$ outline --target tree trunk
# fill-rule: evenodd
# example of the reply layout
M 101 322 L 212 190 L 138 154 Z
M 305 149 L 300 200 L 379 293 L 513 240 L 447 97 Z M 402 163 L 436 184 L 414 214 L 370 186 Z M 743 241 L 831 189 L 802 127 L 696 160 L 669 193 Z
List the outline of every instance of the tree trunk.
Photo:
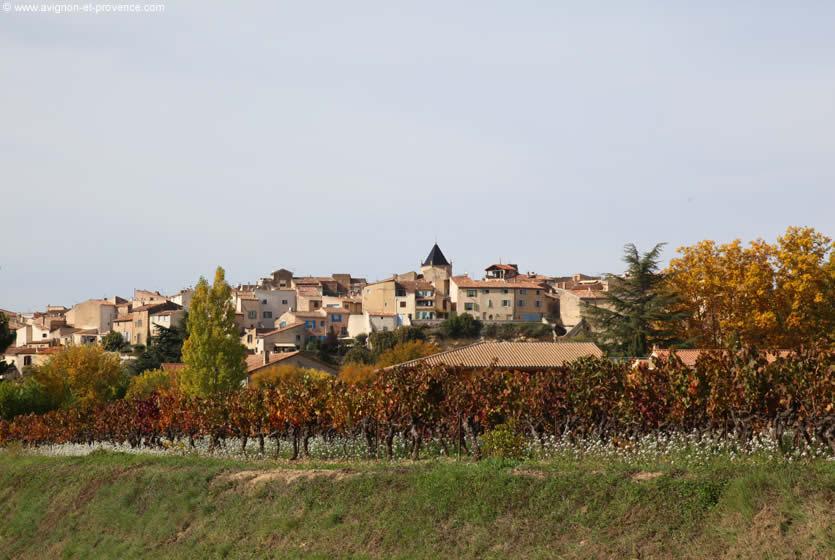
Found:
M 475 431 L 473 419 L 468 417 L 464 425 L 466 434 L 471 441 L 472 445 L 472 454 L 475 460 L 480 460 L 482 457 L 481 451 Z
M 413 443 L 412 448 L 412 460 L 416 461 L 419 459 L 419 455 L 422 441 L 422 432 L 416 424 L 412 423 L 411 429 L 410 431 Z
M 393 441 L 395 433 L 393 428 L 389 428 L 385 438 L 386 454 L 388 460 L 393 460 Z

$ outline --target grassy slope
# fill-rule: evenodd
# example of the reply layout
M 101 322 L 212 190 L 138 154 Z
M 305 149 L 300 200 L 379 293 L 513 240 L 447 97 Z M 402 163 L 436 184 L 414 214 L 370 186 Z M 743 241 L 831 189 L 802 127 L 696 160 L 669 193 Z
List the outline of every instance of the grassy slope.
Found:
M 0 558 L 129 558 L 151 556 L 158 558 L 270 557 L 283 558 L 434 558 L 441 557 L 600 558 L 715 558 L 834 558 L 835 554 L 835 463 L 740 465 L 721 462 L 683 472 L 662 466 L 663 476 L 646 481 L 633 481 L 631 467 L 618 463 L 601 465 L 560 462 L 519 467 L 486 462 L 478 464 L 431 461 L 414 464 L 347 466 L 358 473 L 340 480 L 323 477 L 288 482 L 231 480 L 229 474 L 247 469 L 312 468 L 310 464 L 294 466 L 264 462 L 245 463 L 199 458 L 165 458 L 99 454 L 84 458 L 46 458 L 0 453 Z

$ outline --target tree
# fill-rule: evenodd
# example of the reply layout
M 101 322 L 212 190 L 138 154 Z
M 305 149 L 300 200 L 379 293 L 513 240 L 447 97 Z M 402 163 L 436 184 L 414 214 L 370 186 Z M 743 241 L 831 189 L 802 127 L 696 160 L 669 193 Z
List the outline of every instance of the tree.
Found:
M 182 352 L 183 361 L 186 365 L 180 377 L 181 387 L 186 394 L 203 396 L 238 389 L 246 376 L 245 358 L 245 347 L 241 345 L 235 320 L 235 310 L 231 300 L 231 288 L 225 280 L 224 268 L 218 267 L 211 288 L 205 278 L 201 277 L 196 286 L 191 304 L 188 325 L 189 334 L 183 345 Z
M 427 356 L 439 352 L 438 347 L 434 344 L 419 340 L 414 340 L 402 343 L 383 353 L 377 359 L 376 366 L 379 368 L 387 367 Z
M 720 245 L 708 240 L 678 250 L 679 256 L 671 260 L 668 271 L 669 285 L 679 296 L 678 310 L 684 314 L 677 328 L 678 335 L 703 347 L 720 347 L 736 341 L 759 346 L 789 348 L 805 343 L 833 341 L 835 330 L 835 253 L 831 239 L 810 228 L 790 227 L 773 245 L 757 239 L 745 247 L 739 239 Z
M 131 378 L 125 395 L 125 399 L 145 398 L 151 395 L 174 387 L 175 383 L 171 373 L 161 369 L 147 370 L 141 374 Z
M 15 333 L 10 331 L 8 319 L 4 312 L 0 312 L 0 354 L 15 341 Z
M 366 346 L 355 343 L 345 354 L 344 359 L 344 363 L 363 364 L 369 364 L 373 362 L 373 357 L 371 351 L 370 352 Z
M 106 351 L 115 352 L 119 352 L 125 348 L 126 343 L 123 337 L 119 332 L 111 331 L 102 338 L 102 345 Z
M 163 363 L 179 363 L 182 359 L 182 348 L 187 335 L 187 329 L 185 319 L 182 325 L 172 327 L 154 326 L 156 332 L 150 337 L 148 346 L 142 348 L 137 357 L 128 367 L 131 374 L 136 375 L 149 370 L 159 369 Z
M 118 398 L 123 394 L 127 380 L 118 356 L 105 351 L 100 345 L 82 345 L 68 347 L 34 369 L 34 377 L 43 388 L 50 402 L 57 406 L 79 405 L 84 406 L 101 403 Z
M 18 415 L 25 414 L 41 414 L 54 408 L 43 388 L 32 376 L 0 383 L 0 419 L 8 420 Z
M 481 321 L 473 317 L 468 312 L 448 318 L 440 324 L 440 331 L 444 336 L 455 339 L 460 338 L 474 338 L 478 337 L 482 329 L 483 325 Z
M 634 244 L 626 244 L 623 259 L 628 267 L 622 276 L 609 274 L 609 288 L 602 303 L 598 305 L 584 304 L 589 320 L 596 331 L 598 341 L 613 354 L 629 356 L 646 356 L 654 344 L 668 346 L 676 341 L 672 334 L 672 324 L 680 319 L 680 315 L 672 312 L 677 299 L 665 286 L 663 274 L 659 272 L 658 262 L 664 244 L 660 243 L 647 253 L 640 254 Z

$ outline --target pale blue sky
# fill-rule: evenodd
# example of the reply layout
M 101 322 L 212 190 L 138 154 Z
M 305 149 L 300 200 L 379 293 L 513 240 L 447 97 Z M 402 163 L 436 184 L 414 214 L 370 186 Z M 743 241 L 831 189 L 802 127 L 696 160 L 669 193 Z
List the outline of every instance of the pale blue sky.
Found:
M 164 15 L 0 15 L 0 184 L 6 241 L 0 250 L 0 307 L 23 311 L 115 294 L 129 296 L 134 286 L 173 293 L 223 264 L 231 281 L 251 281 L 281 266 L 305 275 L 347 272 L 372 279 L 416 267 L 436 238 L 458 273 L 477 274 L 500 257 L 527 270 L 553 274 L 617 272 L 622 244 L 633 241 L 643 248 L 665 240 L 673 247 L 703 239 L 775 238 L 789 225 L 809 225 L 835 235 L 835 5 L 831 2 L 394 2 L 167 2 Z

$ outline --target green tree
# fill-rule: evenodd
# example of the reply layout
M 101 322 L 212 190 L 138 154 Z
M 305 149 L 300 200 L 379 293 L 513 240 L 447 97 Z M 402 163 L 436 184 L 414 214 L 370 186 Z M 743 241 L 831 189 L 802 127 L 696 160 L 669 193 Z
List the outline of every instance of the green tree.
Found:
M 40 414 L 48 411 L 54 407 L 43 388 L 33 377 L 29 376 L 17 380 L 0 382 L 0 419 L 8 420 L 18 415 L 31 413 Z
M 126 343 L 123 337 L 119 332 L 113 331 L 104 336 L 102 340 L 102 345 L 106 351 L 115 352 L 119 352 L 126 347 Z
M 8 319 L 4 312 L 0 312 L 0 354 L 9 346 L 10 346 L 15 339 L 15 333 L 10 331 Z
M 481 321 L 473 317 L 466 312 L 443 321 L 440 326 L 440 331 L 444 336 L 455 339 L 460 338 L 477 338 L 481 332 L 483 325 Z
M 646 356 L 654 344 L 667 346 L 676 342 L 673 335 L 675 323 L 681 320 L 680 314 L 672 312 L 677 300 L 676 296 L 667 288 L 664 275 L 659 271 L 659 259 L 664 244 L 660 243 L 648 252 L 641 254 L 634 244 L 626 244 L 623 259 L 628 267 L 623 275 L 609 275 L 609 290 L 605 292 L 605 299 L 599 305 L 583 304 L 598 341 L 613 355 Z
M 182 361 L 182 350 L 187 334 L 187 324 L 185 318 L 183 324 L 169 328 L 161 326 L 155 326 L 156 333 L 150 337 L 148 346 L 143 348 L 138 354 L 136 359 L 128 366 L 130 374 L 137 375 L 146 371 L 160 368 L 163 363 L 178 363 Z
M 188 337 L 183 344 L 182 357 L 186 365 L 180 377 L 181 388 L 187 394 L 204 396 L 238 389 L 246 376 L 245 355 L 246 350 L 240 342 L 238 329 L 235 323 L 235 311 L 231 298 L 231 288 L 225 280 L 224 268 L 218 267 L 216 271 L 214 281 L 211 287 L 205 278 L 201 277 L 195 289 L 191 305 L 188 323 Z

